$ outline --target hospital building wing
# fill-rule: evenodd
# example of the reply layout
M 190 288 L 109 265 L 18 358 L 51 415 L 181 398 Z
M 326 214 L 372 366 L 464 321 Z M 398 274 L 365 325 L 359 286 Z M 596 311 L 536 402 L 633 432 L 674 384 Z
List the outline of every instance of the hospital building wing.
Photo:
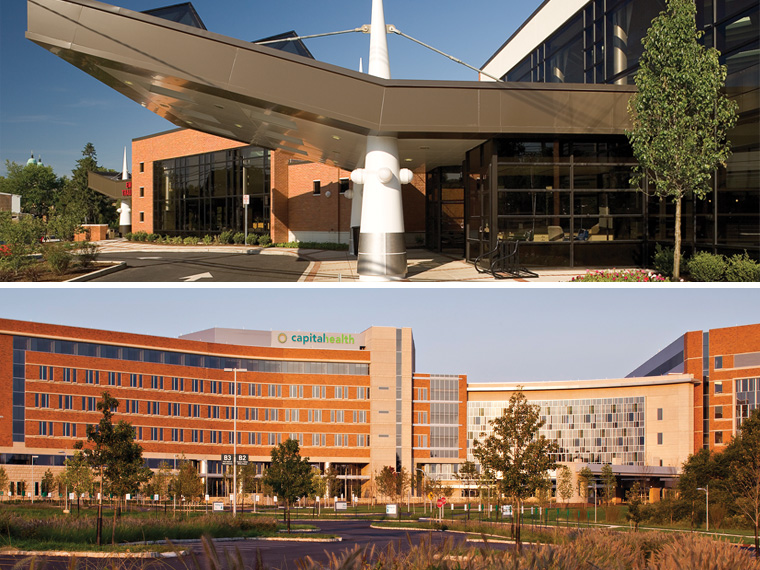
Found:
M 672 245 L 674 207 L 630 186 L 635 161 L 624 133 L 631 126 L 627 108 L 646 30 L 665 5 L 664 0 L 546 0 L 482 66 L 482 71 L 504 81 L 424 81 L 383 79 L 316 61 L 299 42 L 259 45 L 212 33 L 186 4 L 142 14 L 88 0 L 37 0 L 30 2 L 27 37 L 181 128 L 133 140 L 131 229 L 177 236 L 198 236 L 245 230 L 244 195 L 248 195 L 248 233 L 268 233 L 276 241 L 357 242 L 361 190 L 350 179 L 350 172 L 360 167 L 368 136 L 397 135 L 399 161 L 415 175 L 401 187 L 405 244 L 452 252 L 471 261 L 494 250 L 499 240 L 520 240 L 521 263 L 538 266 L 641 266 L 649 263 L 657 245 Z M 733 155 L 712 179 L 712 191 L 705 200 L 684 200 L 683 239 L 685 250 L 760 255 L 760 150 L 758 62 L 758 0 L 717 0 L 697 3 L 696 24 L 705 45 L 717 47 L 727 68 L 726 94 L 738 103 L 739 120 L 729 134 Z
M 363 331 L 264 331 L 215 328 L 172 338 L 0 319 L 0 461 L 13 481 L 31 480 L 34 455 L 35 493 L 45 469 L 59 471 L 77 440 L 85 439 L 86 426 L 100 420 L 96 405 L 105 390 L 121 402 L 115 416 L 132 424 L 150 468 L 184 457 L 194 463 L 212 495 L 223 495 L 222 454 L 229 453 L 237 436 L 237 449 L 263 470 L 273 447 L 289 438 L 298 439 L 302 452 L 319 469 L 335 468 L 346 490 L 366 496 L 372 493 L 372 476 L 386 466 L 446 481 L 464 495 L 471 491 L 453 476 L 471 455 L 473 442 L 489 430 L 489 421 L 501 414 L 518 386 L 495 383 L 468 383 L 465 375 L 425 374 L 416 371 L 414 342 L 410 328 L 371 327 Z M 540 432 L 559 443 L 558 461 L 578 469 L 585 464 L 598 471 L 603 463 L 613 465 L 623 488 L 645 474 L 651 482 L 653 499 L 674 481 L 685 458 L 701 447 L 720 450 L 741 427 L 741 422 L 760 405 L 760 324 L 686 333 L 625 378 L 524 384 L 521 391 L 538 407 L 545 424 Z M 235 399 L 234 373 L 226 369 L 237 369 L 238 394 Z M 234 430 L 235 402 L 238 420 Z

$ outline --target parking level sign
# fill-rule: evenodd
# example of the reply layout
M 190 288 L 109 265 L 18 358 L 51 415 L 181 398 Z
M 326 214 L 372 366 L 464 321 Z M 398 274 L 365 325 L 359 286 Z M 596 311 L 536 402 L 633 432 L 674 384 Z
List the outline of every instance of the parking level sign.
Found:
M 222 465 L 233 465 L 233 454 L 222 454 L 221 459 Z

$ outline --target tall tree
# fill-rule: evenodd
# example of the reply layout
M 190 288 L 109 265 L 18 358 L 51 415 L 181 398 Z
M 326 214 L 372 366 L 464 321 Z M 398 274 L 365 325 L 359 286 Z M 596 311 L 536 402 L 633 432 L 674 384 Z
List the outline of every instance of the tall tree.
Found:
M 759 537 L 760 521 L 760 409 L 756 409 L 749 418 L 745 419 L 741 425 L 741 431 L 732 439 L 726 451 L 732 455 L 732 460 L 730 465 L 729 488 L 735 499 L 736 508 L 752 523 L 754 528 L 755 552 L 756 557 L 760 558 L 760 541 Z
M 567 466 L 563 465 L 557 471 L 557 495 L 562 502 L 567 502 L 572 498 L 573 492 L 573 479 L 571 470 Z
M 641 497 L 642 489 L 640 482 L 636 481 L 632 487 L 627 491 L 626 496 L 628 507 L 626 518 L 634 524 L 634 531 L 638 533 L 638 527 L 643 518 L 643 502 Z
M 82 494 L 91 490 L 94 478 L 92 470 L 85 457 L 81 451 L 76 451 L 72 457 L 66 459 L 64 464 L 65 468 L 61 475 L 61 480 L 68 491 L 76 494 L 77 500 L 77 516 L 80 512 L 80 498 Z
M 521 545 L 520 531 L 521 527 L 521 510 L 524 500 L 534 495 L 544 482 L 546 472 L 557 467 L 553 459 L 558 450 L 556 442 L 547 439 L 537 431 L 546 423 L 540 419 L 539 406 L 529 403 L 521 390 L 510 397 L 509 407 L 505 409 L 503 415 L 491 421 L 492 432 L 487 436 L 475 442 L 473 453 L 481 466 L 491 470 L 502 478 L 496 480 L 500 492 L 515 500 L 514 519 L 516 530 L 515 538 L 519 549 Z
M 727 132 L 736 122 L 736 104 L 722 93 L 727 69 L 719 63 L 719 52 L 713 48 L 706 49 L 698 41 L 704 32 L 697 31 L 695 22 L 696 8 L 694 0 L 668 0 L 667 9 L 655 18 L 643 41 L 644 51 L 639 61 L 640 67 L 634 79 L 639 91 L 631 98 L 628 109 L 632 120 L 632 129 L 626 133 L 638 163 L 631 182 L 640 185 L 644 179 L 651 185 L 653 193 L 661 199 L 671 198 L 675 203 L 675 237 L 673 275 L 678 280 L 680 272 L 682 200 L 688 193 L 702 200 L 711 190 L 710 179 L 716 168 L 725 164 L 730 154 Z
M 463 486 L 467 493 L 465 495 L 469 497 L 471 489 L 479 477 L 477 466 L 474 462 L 468 460 L 459 466 L 459 470 L 454 476 L 457 480 L 461 481 Z
M 117 219 L 116 207 L 114 201 L 107 197 L 94 191 L 89 188 L 88 179 L 89 172 L 114 173 L 113 171 L 99 167 L 97 161 L 97 155 L 94 145 L 88 142 L 82 152 L 82 158 L 77 161 L 77 165 L 72 171 L 72 177 L 64 186 L 56 207 L 56 212 L 79 223 L 96 223 L 107 224 Z
M 617 483 L 617 479 L 612 468 L 608 463 L 602 466 L 601 475 L 605 503 L 608 507 L 613 502 L 616 497 Z
M 282 497 L 285 503 L 285 510 L 284 515 L 287 522 L 288 534 L 291 530 L 290 513 L 290 507 L 292 503 L 302 497 L 312 494 L 314 490 L 311 468 L 308 458 L 301 458 L 299 444 L 297 440 L 290 438 L 284 442 L 272 448 L 270 465 L 263 478 L 264 482 L 271 487 L 276 495 Z
M 0 466 L 0 492 L 3 496 L 7 496 L 9 485 L 9 478 L 4 468 Z
M 40 490 L 43 496 L 43 497 L 50 498 L 53 490 L 55 487 L 55 478 L 51 470 L 47 469 L 44 474 L 40 484 Z
M 87 425 L 87 441 L 77 441 L 74 448 L 82 450 L 83 456 L 92 468 L 98 470 L 100 477 L 100 499 L 98 503 L 98 515 L 96 536 L 98 545 L 102 545 L 102 502 L 103 486 L 106 480 L 112 492 L 120 499 L 125 493 L 138 488 L 141 484 L 150 479 L 151 471 L 146 467 L 143 459 L 141 446 L 134 441 L 134 431 L 131 425 L 123 420 L 113 424 L 113 414 L 118 408 L 119 402 L 105 391 L 96 406 L 103 416 L 97 425 Z M 115 508 L 112 529 L 112 544 L 115 541 L 116 516 L 117 512 Z
M 589 494 L 589 487 L 591 482 L 595 480 L 594 474 L 588 466 L 586 466 L 578 472 L 577 479 L 578 495 L 582 498 L 584 502 L 588 502 Z
M 178 500 L 184 498 L 187 504 L 199 499 L 203 492 L 203 483 L 192 462 L 183 459 L 179 466 L 178 472 L 174 480 L 172 489 Z
M 0 192 L 21 195 L 21 211 L 38 217 L 47 217 L 65 181 L 56 176 L 51 166 L 36 165 L 24 165 L 6 160 L 7 177 L 0 177 Z

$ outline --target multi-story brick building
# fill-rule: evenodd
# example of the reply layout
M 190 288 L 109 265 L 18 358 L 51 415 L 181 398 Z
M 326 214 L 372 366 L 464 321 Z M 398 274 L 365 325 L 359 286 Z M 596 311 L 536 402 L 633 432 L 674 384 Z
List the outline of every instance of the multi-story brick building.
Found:
M 272 447 L 290 438 L 298 439 L 304 455 L 322 469 L 332 466 L 356 489 L 386 465 L 412 472 L 429 464 L 456 463 L 464 456 L 464 441 L 460 436 L 460 423 L 464 413 L 465 377 L 414 376 L 414 349 L 411 329 L 372 327 L 360 333 L 276 332 L 211 329 L 176 339 L 16 321 L 0 319 L 0 385 L 5 396 L 0 404 L 0 463 L 6 464 L 11 480 L 31 476 L 32 455 L 38 468 L 35 477 L 36 492 L 44 469 L 61 465 L 78 440 L 85 438 L 86 426 L 100 420 L 96 404 L 106 390 L 121 402 L 114 418 L 131 422 L 150 467 L 182 457 L 194 461 L 207 482 L 210 494 L 221 494 L 222 473 L 221 454 L 232 453 L 236 432 L 238 453 L 244 453 L 261 467 L 268 461 Z M 437 424 L 412 420 L 413 408 L 430 414 Z M 418 383 L 429 396 L 412 399 Z M 438 409 L 449 406 L 433 398 L 452 403 L 455 409 L 439 414 Z M 424 445 L 411 445 L 424 433 Z M 235 374 L 239 388 L 235 395 Z
M 45 469 L 59 470 L 88 425 L 100 420 L 96 405 L 105 390 L 121 402 L 115 416 L 132 424 L 150 467 L 184 457 L 194 462 L 212 494 L 221 494 L 223 482 L 222 454 L 244 453 L 263 470 L 273 446 L 290 438 L 298 439 L 304 455 L 319 469 L 335 468 L 347 491 L 367 490 L 373 475 L 387 465 L 464 488 L 453 476 L 471 453 L 474 440 L 489 432 L 489 421 L 500 415 L 519 386 L 494 383 L 467 384 L 466 376 L 417 373 L 413 336 L 410 328 L 371 327 L 362 332 L 341 333 L 212 329 L 170 338 L 0 319 L 0 461 L 13 481 L 33 481 L 36 492 Z M 645 476 L 655 500 L 662 488 L 672 485 L 688 455 L 703 446 L 719 450 L 740 429 L 742 420 L 760 406 L 760 324 L 686 333 L 623 379 L 527 383 L 521 388 L 529 401 L 540 406 L 544 435 L 558 442 L 560 450 L 556 460 L 578 470 L 587 464 L 597 473 L 603 464 L 612 464 L 622 489 Z

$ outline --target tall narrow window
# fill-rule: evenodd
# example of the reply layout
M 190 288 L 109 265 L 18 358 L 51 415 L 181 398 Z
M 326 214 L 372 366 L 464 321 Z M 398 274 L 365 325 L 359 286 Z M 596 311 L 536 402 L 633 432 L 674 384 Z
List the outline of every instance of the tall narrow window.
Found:
M 314 180 L 313 183 L 313 196 L 317 196 L 321 195 L 321 181 L 319 180 Z

